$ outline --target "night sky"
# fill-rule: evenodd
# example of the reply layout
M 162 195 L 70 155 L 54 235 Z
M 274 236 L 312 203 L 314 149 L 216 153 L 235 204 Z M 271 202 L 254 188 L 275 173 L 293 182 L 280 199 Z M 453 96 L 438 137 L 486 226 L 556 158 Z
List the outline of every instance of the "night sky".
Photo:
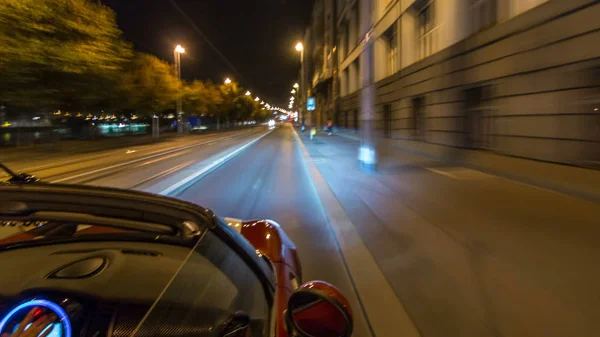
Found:
M 312 0 L 101 0 L 117 13 L 117 21 L 126 39 L 134 44 L 136 50 L 153 54 L 172 63 L 174 45 L 181 44 L 187 51 L 182 57 L 182 77 L 187 80 L 198 79 L 211 79 L 216 82 L 221 82 L 225 77 L 229 77 L 271 104 L 282 106 L 287 104 L 291 88 L 297 77 L 300 66 L 300 58 L 294 47 L 296 42 L 302 39 L 304 27 L 309 23 Z M 179 12 L 172 2 L 178 6 L 231 64 L 235 70 L 211 48 L 184 15 Z

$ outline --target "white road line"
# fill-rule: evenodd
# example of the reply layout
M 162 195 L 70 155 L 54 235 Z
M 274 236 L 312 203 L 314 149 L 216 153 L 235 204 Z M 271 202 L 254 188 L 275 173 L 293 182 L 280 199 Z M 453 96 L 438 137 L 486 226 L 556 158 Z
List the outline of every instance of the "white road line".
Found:
M 313 161 L 309 160 L 311 157 L 295 129 L 292 129 L 302 151 L 306 168 L 312 179 L 313 186 L 320 200 L 336 239 L 339 249 L 356 290 L 358 298 L 364 309 L 363 314 L 365 315 L 374 336 L 390 336 L 419 337 L 420 334 L 385 276 L 377 264 L 373 256 L 363 241 L 355 226 Z
M 90 171 L 85 172 L 77 175 L 66 177 L 61 179 L 53 180 L 52 183 L 58 183 L 93 174 L 120 167 L 134 163 L 165 155 L 171 153 L 183 151 L 183 150 L 208 144 L 215 142 L 216 138 L 205 142 L 198 143 L 167 151 L 141 158 L 136 159 L 129 161 Z M 235 137 L 241 135 L 239 134 L 229 136 L 217 139 L 219 140 L 223 140 Z
M 214 161 L 214 162 L 198 171 L 182 180 L 174 184 L 160 192 L 157 194 L 165 195 L 169 195 L 188 184 L 195 181 L 195 180 L 216 167 L 223 164 L 235 156 L 248 147 L 267 135 L 274 130 L 269 130 L 268 132 L 249 142 L 232 152 Z
M 150 177 L 138 182 L 134 185 L 132 186 L 138 186 L 161 176 L 167 175 L 176 171 L 184 168 L 190 165 L 196 161 L 192 160 L 191 160 L 184 163 L 171 168 L 163 171 Z
M 442 175 L 449 177 L 453 179 L 459 180 L 459 178 L 447 172 L 446 172 L 432 168 L 424 166 L 422 167 L 429 171 Z
M 166 156 L 151 160 L 147 162 L 141 164 L 135 167 L 140 167 L 144 166 L 161 161 L 167 159 L 181 155 L 189 152 L 190 151 L 186 151 L 181 153 L 176 153 Z

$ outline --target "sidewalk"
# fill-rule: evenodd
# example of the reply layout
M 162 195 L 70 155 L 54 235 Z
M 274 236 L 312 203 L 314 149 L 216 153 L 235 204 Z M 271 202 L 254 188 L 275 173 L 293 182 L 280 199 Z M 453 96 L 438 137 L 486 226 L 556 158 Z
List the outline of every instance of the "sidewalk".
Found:
M 371 173 L 362 171 L 357 163 L 358 142 L 335 135 L 319 134 L 312 142 L 306 134 L 299 134 L 308 154 L 307 165 L 314 165 L 322 177 L 321 183 L 331 190 L 359 236 L 355 246 L 365 245 L 421 335 L 426 337 L 493 336 L 537 335 L 562 337 L 567 335 L 592 336 L 597 332 L 600 309 L 588 294 L 600 293 L 600 271 L 589 267 L 596 264 L 600 251 L 595 238 L 600 236 L 598 217 L 600 207 L 595 203 L 525 185 L 470 169 L 383 147 L 377 172 Z M 334 206 L 327 200 L 322 200 L 326 209 Z M 562 317 L 550 322 L 547 317 Z M 367 310 L 370 321 L 373 315 Z
M 565 165 L 509 156 L 487 151 L 461 149 L 416 141 L 388 139 L 379 138 L 379 145 L 404 153 L 428 158 L 442 162 L 466 167 L 515 181 L 545 189 L 551 190 L 595 202 L 600 202 L 600 170 L 596 169 Z M 355 131 L 338 131 L 336 135 L 357 141 L 361 141 Z

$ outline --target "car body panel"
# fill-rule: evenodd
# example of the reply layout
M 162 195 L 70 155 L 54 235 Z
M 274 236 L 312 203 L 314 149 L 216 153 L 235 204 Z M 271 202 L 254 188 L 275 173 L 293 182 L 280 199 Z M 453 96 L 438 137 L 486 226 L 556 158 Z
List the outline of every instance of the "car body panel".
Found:
M 301 277 L 301 268 L 296 247 L 278 223 L 272 220 L 255 220 L 251 221 L 244 221 L 242 226 L 241 233 L 255 248 L 268 257 L 271 262 L 276 263 L 285 263 L 294 270 L 297 277 Z
M 240 232 L 259 252 L 268 258 L 272 265 L 276 281 L 276 289 L 275 300 L 277 308 L 277 317 L 276 336 L 281 337 L 288 337 L 284 314 L 289 299 L 292 293 L 298 286 L 301 282 L 301 267 L 296 248 L 294 244 L 285 233 L 279 224 L 271 220 L 254 220 L 252 221 L 243 221 Z

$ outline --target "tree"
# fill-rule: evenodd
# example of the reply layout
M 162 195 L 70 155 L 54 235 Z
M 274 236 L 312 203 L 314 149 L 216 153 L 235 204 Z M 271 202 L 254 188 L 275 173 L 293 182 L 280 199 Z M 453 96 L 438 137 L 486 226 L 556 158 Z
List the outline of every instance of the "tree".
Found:
M 220 108 L 220 115 L 228 121 L 236 121 L 235 110 L 236 99 L 241 95 L 241 89 L 236 82 L 232 82 L 228 84 L 223 84 L 219 86 L 221 92 L 223 97 L 223 103 Z
M 250 120 L 252 116 L 256 109 L 260 110 L 259 104 L 254 101 L 251 97 L 247 96 L 239 96 L 235 98 L 232 110 L 231 111 L 231 120 L 242 121 Z
M 137 53 L 133 59 L 127 66 L 120 79 L 120 94 L 117 96 L 121 101 L 116 103 L 123 108 L 134 110 L 138 113 L 147 115 L 157 113 L 170 108 L 174 108 L 176 100 L 182 96 L 182 85 L 180 80 L 175 76 L 174 71 L 171 65 L 149 54 Z
M 254 109 L 251 116 L 251 119 L 257 121 L 263 121 L 269 117 L 270 111 L 268 110 L 255 105 Z
M 132 56 L 132 47 L 121 38 L 122 32 L 118 29 L 114 12 L 100 3 L 86 0 L 1 0 L 0 5 L 0 80 L 0 100 L 19 107 L 60 107 L 66 105 L 77 107 L 96 104 L 112 94 L 111 90 L 114 86 L 124 65 Z
M 205 82 L 196 80 L 185 86 L 183 100 L 183 109 L 186 113 L 194 115 L 214 115 L 219 117 L 219 107 L 223 104 L 224 98 L 218 86 L 209 81 Z

